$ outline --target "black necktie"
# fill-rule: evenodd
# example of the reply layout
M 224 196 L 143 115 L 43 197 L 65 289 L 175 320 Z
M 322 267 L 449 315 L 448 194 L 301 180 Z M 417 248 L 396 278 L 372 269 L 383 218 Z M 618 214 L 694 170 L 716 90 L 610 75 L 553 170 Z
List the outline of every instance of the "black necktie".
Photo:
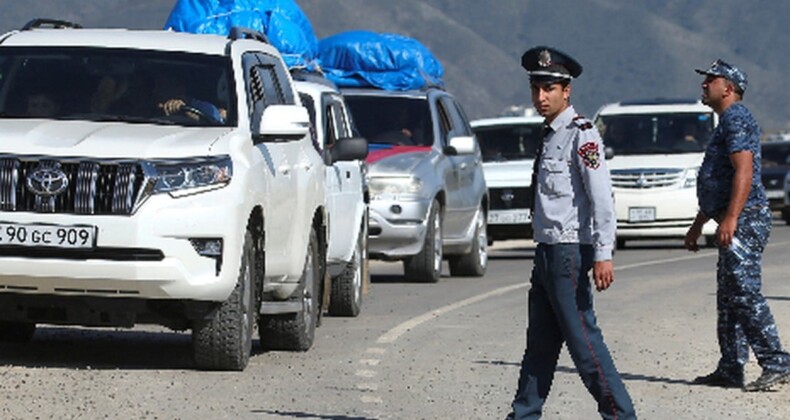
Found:
M 534 213 L 536 197 L 537 197 L 537 190 L 538 174 L 543 148 L 543 143 L 546 137 L 551 134 L 553 130 L 550 125 L 544 123 L 542 135 L 537 147 L 533 164 L 531 183 L 532 190 L 529 196 L 528 208 Z

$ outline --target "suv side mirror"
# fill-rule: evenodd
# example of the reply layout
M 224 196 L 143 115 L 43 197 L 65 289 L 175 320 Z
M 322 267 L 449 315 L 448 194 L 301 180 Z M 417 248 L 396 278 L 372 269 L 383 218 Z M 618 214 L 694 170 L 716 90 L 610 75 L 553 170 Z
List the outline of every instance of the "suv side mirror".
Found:
M 449 144 L 445 150 L 446 155 L 467 155 L 474 154 L 475 150 L 475 142 L 473 136 L 458 136 L 450 139 Z
M 343 138 L 336 141 L 328 151 L 330 156 L 331 162 L 345 161 L 360 160 L 364 160 L 368 154 L 368 142 L 366 138 L 360 137 L 353 137 L 351 138 Z
M 255 145 L 262 142 L 284 142 L 298 140 L 309 134 L 310 121 L 308 112 L 304 107 L 297 105 L 270 105 L 263 111 L 257 133 L 253 133 Z
M 605 147 L 604 148 L 604 154 L 605 160 L 608 160 L 614 157 L 614 150 L 612 147 L 608 146 L 607 146 Z

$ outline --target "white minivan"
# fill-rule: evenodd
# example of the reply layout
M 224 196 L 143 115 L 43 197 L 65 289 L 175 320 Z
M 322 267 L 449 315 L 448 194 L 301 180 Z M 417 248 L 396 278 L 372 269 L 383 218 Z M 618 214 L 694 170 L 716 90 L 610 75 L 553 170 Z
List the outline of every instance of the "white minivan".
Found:
M 707 106 L 696 100 L 657 100 L 621 102 L 604 105 L 596 114 L 595 123 L 602 136 L 608 154 L 614 154 L 607 162 L 610 170 L 615 200 L 617 223 L 617 248 L 624 248 L 627 241 L 641 239 L 683 238 L 697 213 L 696 183 L 698 171 L 703 159 L 705 147 L 718 121 L 718 116 Z M 705 245 L 714 246 L 716 224 L 711 221 L 703 226 Z

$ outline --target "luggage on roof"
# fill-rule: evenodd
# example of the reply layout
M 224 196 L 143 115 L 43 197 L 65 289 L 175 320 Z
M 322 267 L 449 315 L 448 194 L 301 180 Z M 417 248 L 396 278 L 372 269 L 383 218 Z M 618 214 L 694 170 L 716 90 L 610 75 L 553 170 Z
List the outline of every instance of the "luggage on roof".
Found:
M 313 68 L 316 64 L 318 42 L 310 22 L 306 16 L 293 0 L 178 0 L 171 11 L 164 28 L 182 32 L 216 34 L 228 36 L 232 27 L 244 27 L 256 30 L 266 35 L 272 45 L 280 51 L 289 68 L 300 67 Z
M 377 33 L 366 31 L 348 31 L 331 36 L 321 40 L 318 45 L 318 55 L 321 66 L 327 77 L 341 87 L 372 87 L 388 90 L 407 90 L 418 89 L 432 85 L 443 86 L 443 69 L 437 58 L 423 45 L 415 39 L 397 34 Z

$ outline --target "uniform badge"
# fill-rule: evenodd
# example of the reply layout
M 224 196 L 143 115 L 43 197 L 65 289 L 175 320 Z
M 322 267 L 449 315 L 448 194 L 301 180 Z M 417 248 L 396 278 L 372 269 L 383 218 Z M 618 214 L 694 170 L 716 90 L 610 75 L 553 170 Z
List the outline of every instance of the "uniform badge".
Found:
M 588 142 L 579 147 L 580 148 L 576 151 L 581 158 L 583 163 L 588 167 L 592 169 L 597 169 L 600 165 L 600 158 L 599 147 L 597 143 L 593 142 Z
M 547 50 L 542 50 L 539 54 L 538 60 L 538 64 L 542 67 L 548 67 L 552 64 L 552 60 L 550 52 Z

